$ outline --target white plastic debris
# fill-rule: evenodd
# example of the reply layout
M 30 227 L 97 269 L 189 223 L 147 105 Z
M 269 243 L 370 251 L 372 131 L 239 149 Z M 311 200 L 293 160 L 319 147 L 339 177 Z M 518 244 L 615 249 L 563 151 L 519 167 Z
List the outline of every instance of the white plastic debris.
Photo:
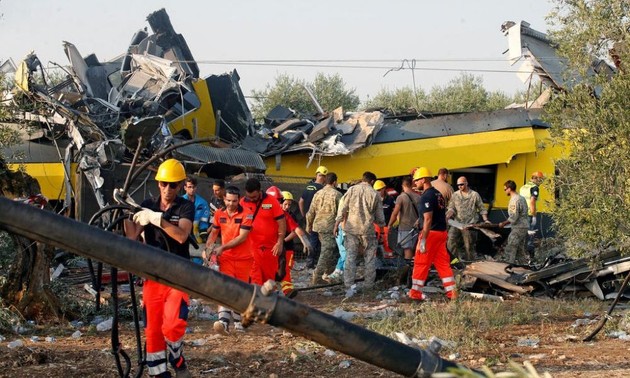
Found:
M 410 339 L 404 332 L 394 332 L 394 334 L 398 340 L 399 341 L 404 344 L 410 346 L 417 346 L 415 342 Z
M 571 326 L 571 327 L 576 328 L 580 326 L 583 326 L 592 324 L 596 322 L 598 322 L 594 319 L 582 318 L 584 319 L 577 319 Z
M 460 354 L 459 353 L 453 353 L 448 356 L 448 360 L 452 360 L 451 361 L 458 359 L 460 356 Z
M 39 342 L 40 340 L 38 336 L 33 336 L 29 339 L 33 342 Z
M 106 320 L 99 323 L 96 327 L 97 331 L 101 332 L 108 331 L 112 329 L 113 319 L 114 318 L 110 318 Z
M 624 331 L 613 331 L 607 334 L 607 336 L 611 338 L 619 338 L 628 336 L 626 332 Z
M 517 346 L 522 347 L 530 347 L 537 348 L 539 343 L 539 339 L 537 338 L 519 338 L 517 342 Z
M 206 340 L 202 338 L 191 341 L 190 344 L 193 346 L 202 346 L 206 344 Z
M 55 342 L 56 340 L 56 338 L 52 336 L 49 336 L 45 338 L 45 341 L 49 343 Z
M 340 308 L 336 308 L 333 312 L 332 315 L 343 320 L 347 321 L 351 321 L 358 314 L 355 312 L 349 312 L 344 310 Z
M 528 359 L 533 360 L 539 360 L 545 358 L 547 355 L 543 353 L 539 354 L 530 355 L 528 358 Z
M 349 360 L 344 360 L 340 362 L 338 366 L 340 367 L 338 368 L 346 369 L 350 367 L 351 365 L 351 361 Z
M 13 349 L 21 347 L 24 345 L 23 341 L 19 339 L 13 341 L 8 343 L 7 346 L 9 349 Z
M 62 264 L 59 264 L 56 268 L 51 275 L 50 280 L 53 281 L 59 277 L 65 268 L 66 267 Z
M 71 336 L 73 338 L 77 339 L 81 337 L 82 335 L 81 331 L 78 330 L 74 332 Z
M 327 349 L 324 351 L 324 355 L 327 357 L 333 357 L 337 354 L 335 352 L 329 349 Z
M 327 290 L 322 293 L 322 296 L 329 297 L 331 297 L 335 294 L 332 291 L 328 290 Z
M 6 338 L 4 336 L 0 335 L 0 342 L 2 342 L 6 340 Z

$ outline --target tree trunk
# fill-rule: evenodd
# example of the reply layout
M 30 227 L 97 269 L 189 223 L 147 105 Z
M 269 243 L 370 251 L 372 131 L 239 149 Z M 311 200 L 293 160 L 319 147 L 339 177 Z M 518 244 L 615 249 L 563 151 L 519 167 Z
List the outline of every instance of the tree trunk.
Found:
M 11 235 L 15 246 L 16 254 L 5 284 L 0 290 L 0 294 L 8 303 L 16 308 L 26 319 L 37 320 L 58 320 L 60 315 L 60 307 L 58 299 L 49 288 L 50 278 L 50 266 L 54 249 L 50 246 L 21 237 Z
M 15 256 L 10 268 L 5 284 L 0 288 L 0 296 L 5 300 L 7 305 L 14 306 L 27 320 L 57 320 L 61 312 L 58 298 L 54 294 L 49 287 L 50 283 L 50 266 L 54 251 L 52 247 L 20 237 L 12 235 L 15 247 Z M 18 198 L 40 193 L 39 185 L 33 178 L 20 172 L 12 172 L 0 161 L 0 194 L 8 198 Z M 33 225 L 37 227 L 45 227 L 45 225 Z

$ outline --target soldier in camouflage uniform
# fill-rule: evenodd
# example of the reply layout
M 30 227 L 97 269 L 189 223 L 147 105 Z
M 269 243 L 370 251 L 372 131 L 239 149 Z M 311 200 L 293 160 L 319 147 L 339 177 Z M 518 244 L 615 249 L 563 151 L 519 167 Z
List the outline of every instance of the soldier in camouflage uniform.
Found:
M 336 237 L 339 224 L 345 221 L 345 230 L 346 235 L 345 244 L 347 254 L 344 269 L 344 283 L 346 288 L 350 288 L 354 284 L 356 272 L 357 258 L 360 250 L 363 250 L 365 267 L 364 278 L 364 288 L 369 289 L 373 287 L 376 276 L 376 256 L 377 242 L 374 223 L 381 227 L 385 225 L 382 202 L 378 194 L 372 187 L 377 177 L 371 172 L 364 172 L 362 182 L 349 188 L 344 196 L 343 203 L 338 210 L 334 229 Z
M 329 274 L 334 271 L 338 256 L 335 252 L 336 250 L 336 243 L 334 229 L 337 208 L 342 195 L 336 188 L 337 180 L 337 175 L 332 172 L 326 173 L 326 184 L 324 188 L 316 192 L 313 198 L 306 216 L 306 231 L 310 233 L 315 231 L 318 235 L 321 246 L 320 255 L 313 273 L 311 283 L 314 285 L 321 283 L 325 283 L 321 278 L 323 274 Z
M 465 225 L 477 223 L 481 214 L 484 221 L 489 223 L 488 216 L 481 197 L 477 192 L 469 188 L 466 177 L 462 176 L 457 179 L 457 191 L 453 195 L 448 205 L 448 209 L 446 215 L 447 220 L 452 219 Z M 462 257 L 462 250 L 466 251 L 466 258 L 470 261 L 474 259 L 476 254 L 475 248 L 477 233 L 467 228 L 463 229 L 459 229 L 455 227 L 449 227 L 447 246 L 449 251 L 460 258 Z
M 506 261 L 513 264 L 523 262 L 526 256 L 525 245 L 529 227 L 528 210 L 528 206 L 526 200 L 516 192 L 516 183 L 512 180 L 508 180 L 504 185 L 504 189 L 506 193 L 510 198 L 508 206 L 508 219 L 498 224 L 502 228 L 511 223 L 511 230 L 504 251 Z

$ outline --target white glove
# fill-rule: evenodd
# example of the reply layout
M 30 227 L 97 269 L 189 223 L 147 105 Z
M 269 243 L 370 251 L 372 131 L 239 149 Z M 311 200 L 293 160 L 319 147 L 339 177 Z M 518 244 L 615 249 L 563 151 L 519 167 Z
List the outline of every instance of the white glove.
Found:
M 420 242 L 420 253 L 426 253 L 426 239 L 421 239 Z
M 144 209 L 134 214 L 133 221 L 143 226 L 151 224 L 157 227 L 161 228 L 161 222 L 163 213 L 153 211 L 149 209 Z
M 535 227 L 537 223 L 537 219 L 534 215 L 532 218 L 531 216 L 531 226 L 534 227 Z

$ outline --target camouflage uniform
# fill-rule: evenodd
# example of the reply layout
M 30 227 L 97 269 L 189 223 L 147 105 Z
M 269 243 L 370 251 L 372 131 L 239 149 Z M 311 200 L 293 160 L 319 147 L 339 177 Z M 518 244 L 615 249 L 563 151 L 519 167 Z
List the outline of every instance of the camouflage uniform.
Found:
M 357 258 L 360 250 L 363 249 L 365 267 L 364 280 L 364 286 L 367 290 L 373 286 L 376 276 L 376 253 L 377 243 L 374 223 L 381 227 L 385 225 L 382 203 L 379 194 L 367 183 L 363 182 L 350 188 L 344 196 L 343 203 L 339 208 L 337 215 L 337 220 L 346 219 L 344 230 L 346 234 L 345 245 L 347 252 L 346 261 L 344 267 L 344 283 L 347 288 L 354 284 L 356 269 Z
M 475 191 L 469 189 L 467 193 L 459 190 L 454 193 L 448 205 L 448 210 L 447 214 L 453 213 L 453 219 L 463 224 L 471 224 L 476 223 L 479 219 L 479 214 L 486 215 L 488 211 L 484 208 L 481 196 Z M 472 260 L 476 253 L 475 248 L 477 236 L 476 232 L 468 229 L 461 230 L 455 227 L 449 227 L 447 246 L 449 251 L 461 258 L 461 251 L 464 250 L 468 260 Z
M 316 192 L 306 215 L 306 228 L 307 232 L 316 231 L 318 234 L 321 245 L 321 252 L 315 270 L 313 274 L 314 280 L 313 284 L 316 284 L 318 279 L 324 274 L 329 274 L 334 270 L 338 257 L 336 253 L 336 242 L 334 234 L 334 227 L 338 204 L 343 195 L 332 186 L 326 185 L 324 188 Z
M 504 250 L 504 254 L 507 262 L 511 263 L 524 262 L 520 260 L 521 255 L 524 259 L 526 255 L 525 245 L 529 227 L 528 210 L 528 206 L 524 197 L 517 194 L 511 196 L 508 206 L 508 220 L 511 225 L 511 231 L 508 237 L 507 243 Z

